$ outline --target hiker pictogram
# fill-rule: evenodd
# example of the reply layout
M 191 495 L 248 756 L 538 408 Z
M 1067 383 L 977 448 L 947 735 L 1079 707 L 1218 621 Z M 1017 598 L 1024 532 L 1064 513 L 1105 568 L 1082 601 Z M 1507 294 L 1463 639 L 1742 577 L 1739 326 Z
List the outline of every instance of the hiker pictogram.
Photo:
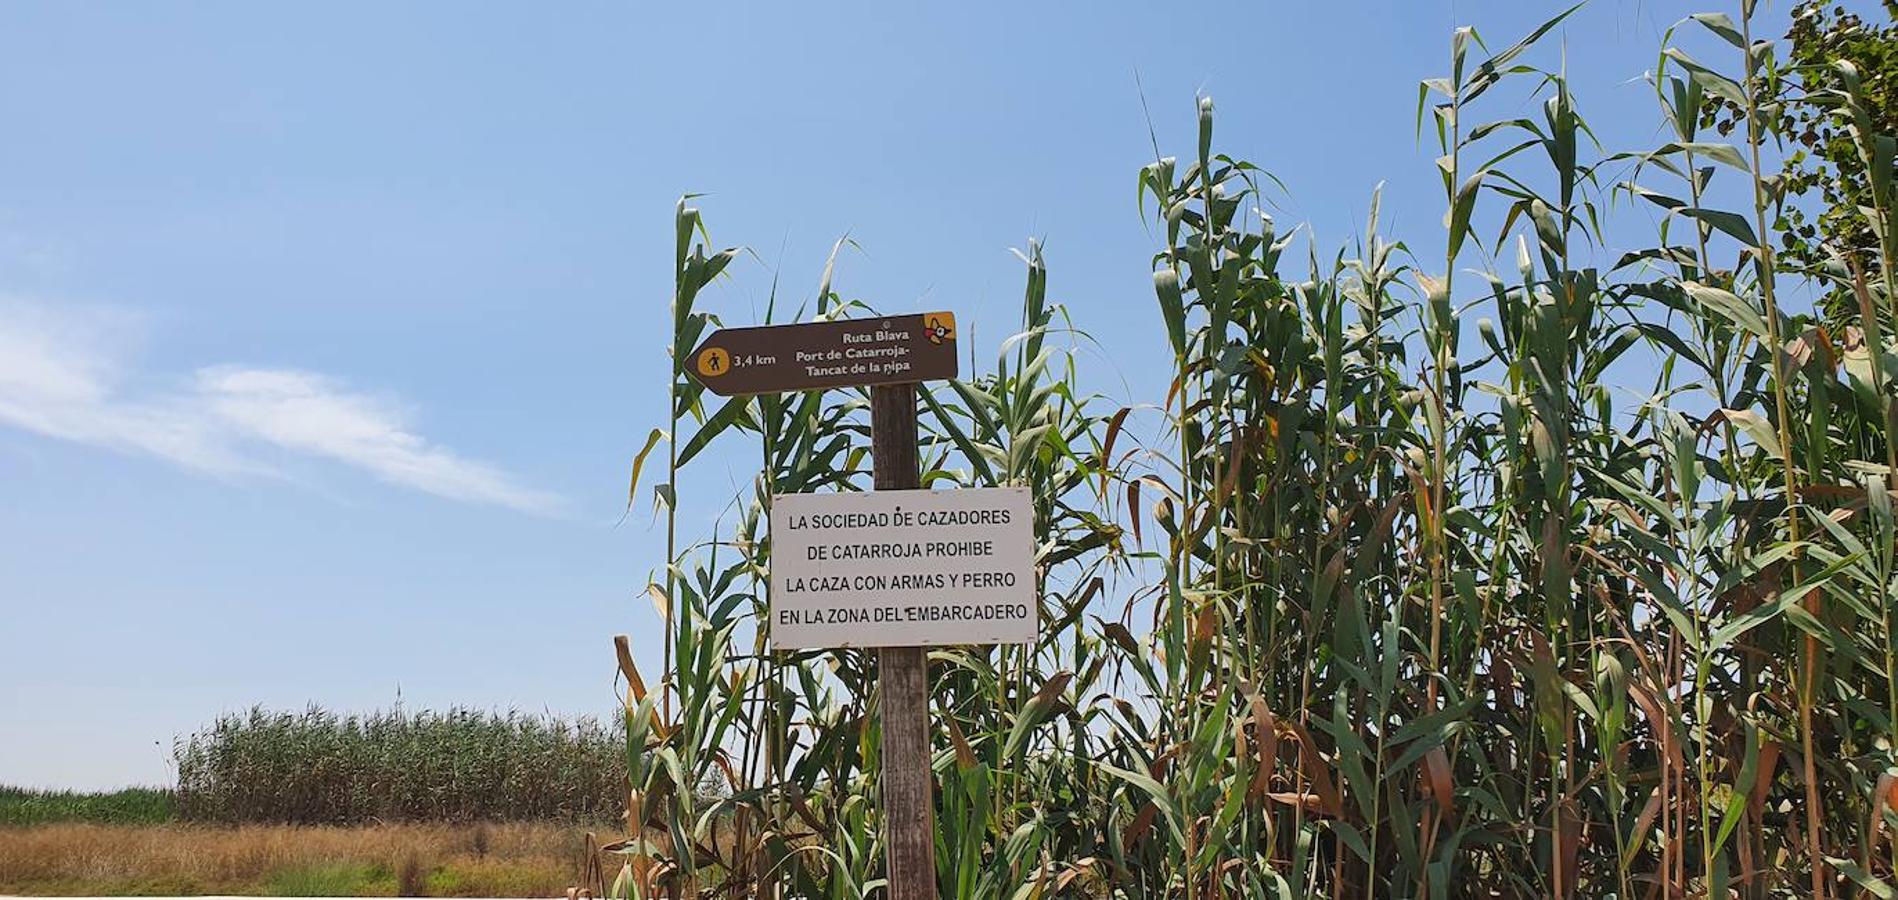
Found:
M 697 356 L 697 370 L 700 375 L 706 377 L 716 377 L 724 374 L 731 369 L 730 353 L 724 349 L 719 347 L 705 347 Z

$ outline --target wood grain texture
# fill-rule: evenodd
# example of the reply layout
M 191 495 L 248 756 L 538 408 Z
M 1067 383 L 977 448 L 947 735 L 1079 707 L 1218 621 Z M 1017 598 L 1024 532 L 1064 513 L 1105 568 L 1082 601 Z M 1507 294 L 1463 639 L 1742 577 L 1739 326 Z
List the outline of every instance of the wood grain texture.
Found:
M 882 729 L 882 789 L 889 900 L 936 900 L 934 848 L 933 782 L 929 762 L 927 652 L 921 647 L 888 647 L 879 649 L 879 705 Z M 913 489 L 920 486 L 915 384 L 871 387 L 872 448 L 874 488 L 881 490 Z

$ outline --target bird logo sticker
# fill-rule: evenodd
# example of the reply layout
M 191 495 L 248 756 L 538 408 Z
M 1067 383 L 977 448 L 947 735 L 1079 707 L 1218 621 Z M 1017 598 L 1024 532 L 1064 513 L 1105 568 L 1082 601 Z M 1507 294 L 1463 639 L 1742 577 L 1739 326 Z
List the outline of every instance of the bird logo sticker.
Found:
M 941 344 L 945 341 L 952 341 L 955 337 L 955 321 L 952 313 L 933 313 L 927 316 L 924 331 L 927 338 L 932 344 Z

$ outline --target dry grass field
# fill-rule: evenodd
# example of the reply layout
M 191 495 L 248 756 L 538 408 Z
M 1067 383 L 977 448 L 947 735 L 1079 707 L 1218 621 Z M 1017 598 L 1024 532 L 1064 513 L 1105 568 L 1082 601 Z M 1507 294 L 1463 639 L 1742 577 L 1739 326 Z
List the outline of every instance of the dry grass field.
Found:
M 64 824 L 0 828 L 0 894 L 52 895 L 243 894 L 286 896 L 424 896 L 555 897 L 578 882 L 585 843 L 585 830 L 569 826 L 537 824 L 448 825 L 399 824 L 352 827 L 142 825 Z

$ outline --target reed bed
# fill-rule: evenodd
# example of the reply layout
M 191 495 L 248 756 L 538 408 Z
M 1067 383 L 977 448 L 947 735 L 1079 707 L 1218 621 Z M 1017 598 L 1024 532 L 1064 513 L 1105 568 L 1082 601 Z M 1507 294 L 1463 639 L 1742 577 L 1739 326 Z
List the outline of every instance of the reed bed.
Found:
M 1786 68 L 1755 34 L 1750 1 L 1735 14 L 1698 15 L 1669 33 L 1649 75 L 1660 145 L 1628 151 L 1596 146 L 1553 49 L 1539 45 L 1562 17 L 1503 47 L 1460 28 L 1419 99 L 1420 132 L 1440 145 L 1446 231 L 1399 240 L 1381 230 L 1374 198 L 1363 237 L 1324 255 L 1260 213 L 1263 171 L 1216 150 L 1214 105 L 1202 98 L 1196 144 L 1138 172 L 1141 207 L 1162 239 L 1152 258 L 1157 333 L 1175 375 L 1148 403 L 1119 408 L 1088 392 L 1078 370 L 1087 314 L 1052 303 L 1042 252 L 1028 245 L 1021 331 L 964 381 L 925 387 L 925 484 L 1028 485 L 1037 499 L 1042 637 L 1031 647 L 953 647 L 932 652 L 939 891 L 953 898 L 1898 897 L 1894 516 L 1898 295 L 1893 287 L 1892 136 L 1870 132 L 1857 73 L 1845 67 Z M 675 364 L 670 422 L 653 432 L 633 467 L 657 485 L 670 562 L 650 588 L 665 628 L 664 657 L 647 673 L 625 652 L 631 817 L 647 827 L 623 844 L 622 890 L 632 897 L 861 897 L 878 891 L 882 857 L 874 654 L 772 651 L 763 634 L 771 493 L 868 487 L 865 400 L 853 392 L 713 400 Z M 1778 113 L 1790 102 L 1812 103 L 1863 149 L 1868 243 L 1823 247 L 1821 265 L 1784 263 Z M 711 249 L 699 210 L 679 204 L 673 325 L 676 362 L 716 323 L 699 299 L 742 253 Z M 681 535 L 674 510 L 691 466 L 714 441 L 759 463 L 715 534 Z M 786 318 L 851 316 L 869 308 L 835 290 L 829 266 L 814 300 Z M 1817 293 L 1851 299 L 1826 313 L 1788 299 Z
M 600 721 L 456 709 L 440 712 L 394 710 L 361 715 L 340 715 L 315 707 L 298 712 L 252 711 L 228 716 L 178 742 L 174 753 L 177 769 L 176 806 L 180 818 L 193 822 L 320 824 L 413 821 L 464 823 L 476 821 L 613 822 L 621 818 L 626 773 L 623 736 Z
M 175 815 L 175 798 L 172 790 L 160 788 L 128 788 L 107 792 L 44 791 L 0 785 L 0 826 L 17 826 L 61 822 L 85 822 L 123 824 L 153 824 L 171 821 Z

